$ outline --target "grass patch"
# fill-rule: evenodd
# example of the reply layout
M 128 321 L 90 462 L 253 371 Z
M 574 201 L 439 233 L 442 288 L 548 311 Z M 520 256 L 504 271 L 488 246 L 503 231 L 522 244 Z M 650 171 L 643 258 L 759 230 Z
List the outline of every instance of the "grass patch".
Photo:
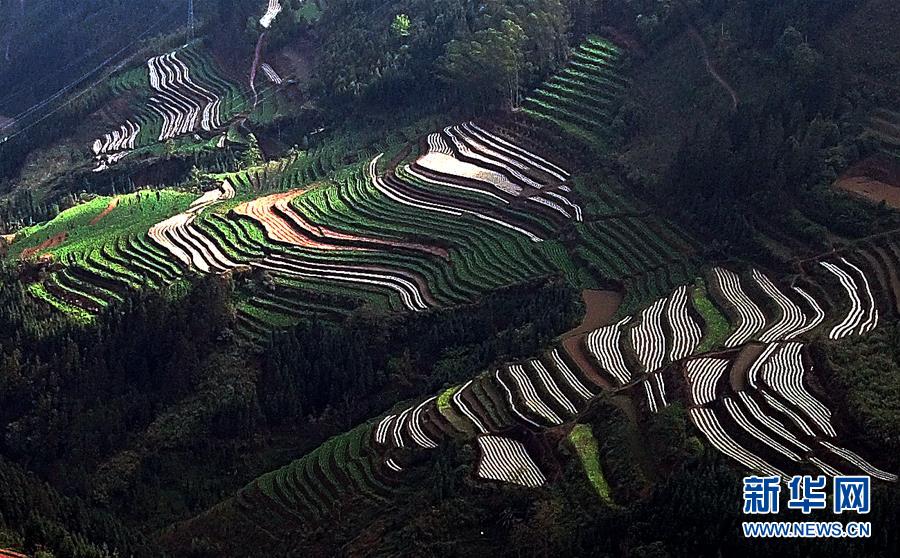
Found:
M 453 386 L 442 393 L 438 396 L 437 401 L 437 405 L 438 409 L 442 414 L 449 410 L 450 410 L 450 401 L 452 397 L 456 392 L 459 388 L 459 386 Z
M 701 314 L 706 326 L 706 333 L 701 343 L 695 352 L 700 353 L 706 352 L 720 346 L 727 338 L 731 332 L 731 326 L 726 318 L 715 306 L 710 300 L 704 284 L 698 279 L 692 292 L 692 298 L 694 307 Z
M 575 449 L 587 477 L 603 502 L 610 506 L 615 505 L 611 497 L 609 485 L 604 476 L 600 466 L 598 444 L 589 425 L 583 424 L 576 424 L 568 436 L 569 441 Z
M 128 233 L 144 233 L 157 223 L 185 210 L 198 194 L 171 190 L 145 191 L 120 196 L 117 207 L 95 224 L 91 224 L 92 220 L 107 208 L 113 197 L 101 196 L 66 210 L 47 223 L 26 229 L 20 232 L 10 248 L 8 259 L 16 259 L 25 249 L 38 246 L 47 240 L 61 233 L 67 233 L 66 241 L 46 251 L 61 259 L 71 253 L 85 254 Z

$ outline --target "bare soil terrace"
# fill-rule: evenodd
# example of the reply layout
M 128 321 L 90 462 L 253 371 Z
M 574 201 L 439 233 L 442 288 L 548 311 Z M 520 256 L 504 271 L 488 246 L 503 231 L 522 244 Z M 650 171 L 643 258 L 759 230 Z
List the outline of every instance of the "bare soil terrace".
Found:
M 583 340 L 586 334 L 601 327 L 611 324 L 623 298 L 621 293 L 614 291 L 588 290 L 582 290 L 582 298 L 586 307 L 585 315 L 580 325 L 565 334 L 562 344 L 565 351 L 582 372 L 596 383 L 608 389 L 614 388 L 595 367 L 589 357 Z
M 836 187 L 867 199 L 875 203 L 883 202 L 892 208 L 900 209 L 900 162 L 885 155 L 876 155 L 854 165 L 843 174 L 835 183 Z
M 37 246 L 29 248 L 23 250 L 20 256 L 22 260 L 28 259 L 37 255 L 44 251 L 51 249 L 61 244 L 68 238 L 68 232 L 62 232 L 46 240 Z

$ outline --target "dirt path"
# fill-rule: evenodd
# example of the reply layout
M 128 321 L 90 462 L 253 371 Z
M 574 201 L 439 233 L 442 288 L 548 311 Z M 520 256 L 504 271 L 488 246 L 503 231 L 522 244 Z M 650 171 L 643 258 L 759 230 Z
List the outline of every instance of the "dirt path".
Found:
M 689 27 L 689 33 L 700 45 L 703 58 L 708 72 L 728 93 L 731 97 L 732 101 L 732 108 L 736 109 L 740 101 L 738 94 L 734 89 L 719 73 L 713 64 L 709 56 L 708 49 L 704 39 L 692 23 Z
M 25 249 L 24 249 L 20 255 L 20 259 L 28 259 L 46 250 L 48 250 L 60 244 L 66 240 L 68 236 L 67 231 L 56 235 L 46 240 L 37 246 Z
M 732 389 L 736 392 L 745 390 L 747 385 L 747 374 L 751 366 L 757 359 L 763 351 L 765 347 L 765 345 L 753 343 L 744 346 L 733 361 L 730 368 L 730 374 L 729 378 Z
M 265 39 L 267 33 L 265 30 L 260 36 L 257 43 L 253 60 L 250 71 L 250 86 L 254 96 L 253 108 L 257 106 L 259 99 L 258 93 L 255 84 L 256 75 L 260 63 L 260 59 Z
M 108 215 L 118 206 L 120 198 L 117 196 L 110 201 L 107 207 L 90 221 L 90 225 L 95 225 L 102 219 Z

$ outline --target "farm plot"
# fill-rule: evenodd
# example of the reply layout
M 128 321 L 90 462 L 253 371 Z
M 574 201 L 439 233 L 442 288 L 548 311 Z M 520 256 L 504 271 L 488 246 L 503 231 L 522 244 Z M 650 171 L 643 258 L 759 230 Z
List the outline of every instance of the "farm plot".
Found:
M 589 145 L 605 148 L 614 138 L 610 129 L 628 81 L 620 73 L 620 48 L 600 38 L 591 37 L 574 51 L 567 66 L 524 100 L 521 111 L 541 125 L 557 132 L 583 141 Z
M 527 433 L 562 428 L 577 421 L 603 390 L 646 398 L 646 409 L 654 413 L 682 397 L 691 422 L 711 446 L 755 474 L 823 473 L 827 475 L 865 473 L 892 483 L 898 478 L 841 444 L 826 400 L 809 381 L 813 370 L 802 342 L 791 339 L 830 330 L 834 305 L 817 302 L 823 295 L 810 282 L 783 287 L 758 270 L 751 270 L 748 279 L 758 286 L 738 292 L 732 281 L 730 298 L 717 293 L 720 304 L 753 303 L 764 318 L 755 330 L 758 335 L 777 330 L 776 341 L 743 343 L 739 350 L 726 347 L 731 331 L 740 331 L 740 322 L 727 328 L 716 322 L 724 319 L 714 304 L 704 297 L 701 285 L 683 286 L 634 315 L 590 332 L 584 340 L 589 352 L 613 385 L 593 381 L 590 374 L 569 362 L 563 351 L 556 347 L 537 358 L 509 363 L 431 397 L 405 405 L 369 424 L 364 441 L 371 469 L 390 476 L 394 487 L 419 461 L 411 455 L 432 450 L 450 442 L 470 443 L 478 447 L 478 459 L 473 468 L 474 477 L 483 481 L 499 481 L 524 487 L 538 487 L 548 480 L 522 439 L 528 439 Z M 823 268 L 821 280 L 834 276 L 829 292 L 845 290 L 840 278 Z M 720 267 L 713 278 L 733 278 L 740 285 L 741 275 Z M 725 312 L 738 322 L 750 315 L 730 308 Z M 866 292 L 860 276 L 854 291 L 861 297 Z M 327 489 L 336 485 L 327 476 L 322 481 Z M 321 468 L 307 475 L 326 475 Z M 700 346 L 717 352 L 699 353 Z M 855 324 L 853 334 L 865 333 Z M 848 275 L 852 267 L 840 262 Z M 333 494 L 322 501 L 335 501 Z
M 789 288 L 779 287 L 765 274 L 755 269 L 751 270 L 752 281 L 743 282 L 738 274 L 722 268 L 713 268 L 710 279 L 711 294 L 735 323 L 735 328 L 724 343 L 725 347 L 736 347 L 755 339 L 765 342 L 793 339 L 818 329 L 826 320 L 826 311 L 823 307 L 830 307 L 824 296 L 810 294 L 811 288 L 794 285 Z M 833 328 L 830 334 L 831 338 L 849 334 L 855 329 L 859 335 L 877 326 L 878 312 L 865 275 L 862 270 L 848 262 L 837 264 L 824 261 L 819 264 L 830 273 L 831 277 L 823 277 L 821 281 L 833 289 L 839 282 L 851 304 L 850 312 L 841 323 Z M 746 290 L 744 285 L 755 285 L 754 290 Z
M 583 220 L 582 208 L 571 200 L 571 189 L 565 183 L 568 172 L 543 162 L 541 157 L 520 147 L 516 151 L 489 135 L 472 123 L 462 125 L 447 127 L 440 133 L 431 134 L 427 139 L 428 151 L 416 160 L 411 169 L 422 177 L 453 184 L 460 189 L 468 189 L 494 198 L 505 204 L 518 199 L 544 207 L 536 208 L 546 213 L 557 214 L 550 217 Z
M 622 306 L 623 311 L 631 312 L 663 297 L 673 289 L 693 280 L 697 273 L 697 263 L 694 258 L 694 247 L 682 236 L 665 223 L 635 212 L 613 196 L 606 205 L 615 216 L 606 216 L 578 226 L 580 241 L 574 251 L 576 258 L 583 262 L 586 269 L 599 284 L 614 282 L 626 286 L 626 296 Z
M 878 324 L 879 314 L 868 277 L 860 268 L 849 261 L 845 258 L 841 258 L 839 262 L 819 262 L 823 267 L 836 276 L 842 286 L 845 290 L 851 304 L 850 310 L 844 319 L 832 328 L 829 334 L 829 339 L 839 339 L 854 334 L 863 334 L 875 328 Z
M 238 88 L 221 77 L 210 59 L 194 48 L 185 48 L 147 59 L 145 73 L 135 88 L 132 83 L 138 78 L 128 78 L 129 87 L 122 90 L 136 97 L 134 114 L 121 124 L 94 141 L 90 147 L 99 166 L 94 170 L 99 172 L 136 150 L 192 133 L 211 133 L 221 131 L 235 114 L 247 108 Z
M 235 190 L 228 181 L 224 181 L 219 188 L 206 192 L 192 203 L 187 210 L 152 226 L 147 234 L 150 238 L 186 267 L 192 267 L 203 273 L 222 272 L 233 269 L 241 264 L 232 261 L 224 252 L 193 223 L 204 210 L 225 200 L 232 199 L 235 194 Z
M 396 483 L 395 476 L 400 467 L 393 459 L 383 460 L 371 448 L 373 424 L 365 424 L 345 434 L 331 439 L 308 455 L 280 469 L 257 479 L 240 490 L 236 498 L 238 508 L 252 523 L 265 528 L 276 529 L 301 522 L 318 519 L 346 501 L 362 499 L 378 503 L 386 501 L 394 492 L 401 489 Z
M 245 264 L 289 282 L 300 284 L 336 284 L 349 292 L 388 293 L 390 307 L 420 311 L 440 305 L 465 302 L 491 289 L 554 271 L 557 264 L 568 265 L 565 254 L 533 249 L 537 236 L 525 227 L 552 234 L 561 217 L 547 217 L 558 212 L 538 203 L 533 210 L 469 190 L 460 196 L 460 183 L 437 184 L 432 177 L 415 178 L 413 166 L 379 172 L 377 156 L 365 168 L 365 172 L 348 171 L 337 176 L 335 181 L 268 196 L 238 204 L 222 220 L 198 216 L 203 209 L 230 197 L 212 193 L 181 214 L 155 226 L 150 235 L 183 265 L 204 273 L 225 271 Z M 450 131 L 460 143 L 465 133 L 479 134 L 480 147 L 512 168 L 524 169 L 526 180 L 555 180 L 566 172 L 538 155 L 507 142 L 487 150 L 487 130 L 470 123 Z M 286 319 L 292 312 L 277 312 L 258 295 L 256 304 L 242 307 L 243 326 L 259 335 L 261 322 Z M 262 190 L 230 176 L 224 183 L 238 181 L 243 189 Z M 272 177 L 281 172 L 274 167 Z
M 872 273 L 853 263 L 851 258 L 878 268 L 879 281 L 889 292 L 893 282 L 888 280 L 893 251 L 881 247 L 878 259 L 861 251 L 827 261 L 813 262 L 817 275 L 797 281 L 789 287 L 780 286 L 760 270 L 752 269 L 747 279 L 725 268 L 714 268 L 710 273 L 710 299 L 701 284 L 691 289 L 687 284 L 676 288 L 670 296 L 658 299 L 633 316 L 625 316 L 617 323 L 596 329 L 585 336 L 584 345 L 593 362 L 585 374 L 597 369 L 610 384 L 624 390 L 640 383 L 651 411 L 665 405 L 665 374 L 654 374 L 667 366 L 689 358 L 698 353 L 720 349 L 735 350 L 755 340 L 770 347 L 774 343 L 826 334 L 831 340 L 850 335 L 862 335 L 877 327 L 879 311 Z M 885 304 L 893 298 L 882 297 Z M 743 287 L 752 284 L 753 289 Z
M 259 21 L 261 27 L 268 29 L 282 10 L 282 6 L 279 0 L 268 0 L 267 9 Z
M 784 469 L 792 473 L 817 471 L 828 475 L 849 474 L 861 471 L 883 480 L 895 482 L 897 477 L 874 466 L 854 452 L 840 446 L 828 407 L 810 392 L 806 382 L 811 367 L 805 360 L 803 344 L 794 342 L 778 342 L 766 346 L 749 368 L 747 382 L 739 388 L 725 380 L 727 371 L 736 362 L 731 358 L 698 358 L 685 362 L 685 377 L 690 387 L 690 419 L 715 447 L 750 470 L 761 474 L 781 474 Z
M 829 474 L 862 470 L 889 481 L 897 479 L 839 444 L 829 410 L 807 387 L 805 377 L 810 367 L 802 355 L 802 343 L 781 340 L 767 345 L 750 364 L 746 382 L 728 382 L 729 372 L 736 359 L 735 352 L 716 357 L 692 356 L 680 360 L 688 395 L 687 405 L 692 422 L 715 448 L 756 473 L 824 471 Z M 418 439 L 416 447 L 429 450 L 449 439 L 442 432 L 453 432 L 449 437 L 483 440 L 515 428 L 541 430 L 575 420 L 593 398 L 598 385 L 575 375 L 556 349 L 539 359 L 520 364 L 512 364 L 469 382 L 451 392 L 446 401 L 455 408 L 454 415 L 461 425 L 456 428 L 431 428 L 427 439 L 420 435 L 424 430 L 418 418 L 410 422 L 409 416 L 447 416 L 438 412 L 439 398 L 432 398 L 387 419 L 400 421 L 387 423 L 376 443 L 390 451 L 409 446 L 402 441 Z M 670 379 L 662 370 L 647 374 L 648 366 L 640 364 L 630 371 L 620 343 L 626 321 L 599 329 L 587 343 L 605 370 L 616 369 L 629 376 L 620 382 L 623 390 L 638 385 L 646 396 L 651 413 L 668 405 L 670 394 L 679 392 L 666 387 Z M 686 304 L 687 289 L 680 289 L 647 310 L 641 319 L 654 324 L 664 318 L 673 298 Z M 492 422 L 490 418 L 501 414 L 491 407 L 503 407 L 503 415 L 512 417 L 513 424 Z M 474 396 L 475 387 L 498 394 L 494 397 Z M 521 467 L 516 458 L 505 455 L 506 467 Z M 503 468 L 494 464 L 495 473 Z M 432 405 L 435 410 L 422 412 Z
M 478 438 L 481 455 L 477 468 L 477 477 L 484 479 L 495 480 L 530 487 L 537 487 L 543 485 L 546 479 L 521 442 L 500 436 L 483 436 Z
M 49 303 L 77 316 L 96 314 L 111 302 L 120 301 L 129 290 L 141 288 L 156 288 L 177 280 L 184 270 L 169 259 L 169 255 L 146 237 L 147 230 L 154 223 L 173 213 L 186 210 L 194 195 L 168 190 L 156 191 L 142 191 L 113 198 L 99 197 L 63 212 L 50 222 L 21 231 L 10 248 L 9 258 L 30 258 L 40 246 L 42 257 L 61 264 L 44 278 L 40 297 Z
M 343 233 L 311 222 L 291 204 L 292 200 L 305 192 L 296 190 L 263 197 L 242 204 L 234 209 L 235 214 L 248 216 L 263 225 L 269 238 L 276 242 L 320 250 L 359 250 L 369 248 L 396 248 L 421 251 L 446 258 L 447 252 L 439 248 L 404 242 L 385 240 Z

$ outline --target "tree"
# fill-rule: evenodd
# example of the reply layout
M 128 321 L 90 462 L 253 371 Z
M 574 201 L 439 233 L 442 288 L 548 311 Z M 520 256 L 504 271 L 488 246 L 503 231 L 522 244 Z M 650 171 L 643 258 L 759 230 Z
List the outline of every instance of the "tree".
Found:
M 407 14 L 398 14 L 394 19 L 391 27 L 391 31 L 395 36 L 402 37 L 408 37 L 410 34 L 411 20 Z
M 499 28 L 490 28 L 478 31 L 472 35 L 471 39 L 451 41 L 447 46 L 446 53 L 442 61 L 443 78 L 472 98 L 491 104 L 503 99 L 510 107 L 518 107 L 519 98 L 520 74 L 523 62 L 522 47 L 526 37 L 522 28 L 515 22 L 507 19 L 502 21 Z

